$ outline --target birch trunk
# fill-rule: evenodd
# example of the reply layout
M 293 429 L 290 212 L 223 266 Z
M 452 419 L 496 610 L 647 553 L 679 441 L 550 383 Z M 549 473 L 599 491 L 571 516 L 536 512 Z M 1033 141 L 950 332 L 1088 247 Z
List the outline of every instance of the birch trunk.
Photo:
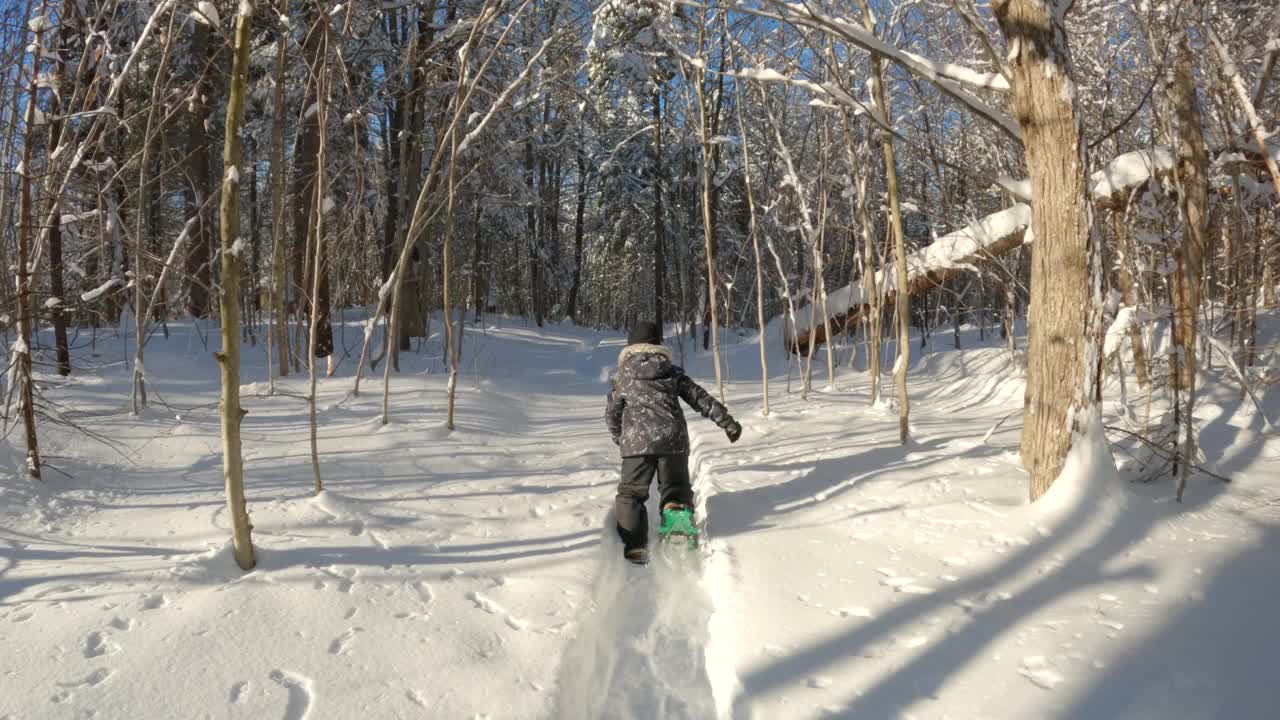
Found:
M 19 175 L 20 191 L 20 227 L 18 232 L 16 293 L 17 309 L 17 347 L 13 350 L 16 382 L 19 395 L 19 410 L 23 419 L 27 452 L 26 467 L 30 477 L 41 480 L 41 463 L 34 408 L 31 346 L 33 333 L 33 325 L 31 291 L 33 219 L 32 177 L 33 147 L 36 143 L 33 134 L 38 85 L 37 72 L 33 68 L 27 92 L 27 104 L 24 121 L 26 132 Z M 34 34 L 34 45 L 40 46 L 42 33 L 37 29 Z
M 240 426 L 245 412 L 240 405 L 240 346 L 239 309 L 241 264 L 237 242 L 239 231 L 239 180 L 238 165 L 242 157 L 240 132 L 243 121 L 249 60 L 252 18 L 254 11 L 253 0 L 241 0 L 236 21 L 234 54 L 225 127 L 224 165 L 225 169 L 221 202 L 221 284 L 219 302 L 222 325 L 222 351 L 215 354 L 221 369 L 222 389 L 220 407 L 227 502 L 232 525 L 234 557 L 242 570 L 252 569 L 256 562 L 245 498 Z
M 707 114 L 707 100 L 703 85 L 704 77 L 700 69 L 694 86 L 696 91 L 700 126 L 700 136 L 703 159 L 701 170 L 702 192 L 702 208 L 703 230 L 707 264 L 708 308 L 710 323 L 712 352 L 719 398 L 724 403 L 725 396 L 721 365 L 718 328 L 717 293 L 716 248 L 712 204 L 714 199 L 713 188 L 713 151 L 711 131 Z

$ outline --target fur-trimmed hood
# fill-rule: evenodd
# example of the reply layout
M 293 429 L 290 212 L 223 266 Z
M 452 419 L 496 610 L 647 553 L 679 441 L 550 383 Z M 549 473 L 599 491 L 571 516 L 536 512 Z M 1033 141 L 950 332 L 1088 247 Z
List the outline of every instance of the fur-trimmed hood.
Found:
M 659 354 L 665 357 L 670 362 L 673 357 L 672 351 L 666 346 L 647 343 L 636 343 L 626 346 L 620 353 L 618 363 L 619 368 L 631 356 L 642 354 Z
M 733 421 L 726 408 L 688 377 L 681 368 L 672 362 L 672 351 L 663 345 L 647 343 L 632 343 L 620 351 L 618 372 L 612 379 L 606 409 L 606 422 L 624 457 L 648 455 L 680 455 L 689 451 L 688 433 L 680 402 L 684 402 L 722 427 Z

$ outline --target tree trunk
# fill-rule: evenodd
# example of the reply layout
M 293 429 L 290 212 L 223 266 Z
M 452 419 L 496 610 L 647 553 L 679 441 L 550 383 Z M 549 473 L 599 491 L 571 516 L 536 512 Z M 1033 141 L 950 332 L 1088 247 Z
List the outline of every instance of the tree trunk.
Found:
M 53 76 L 53 87 L 58 91 L 50 93 L 50 118 L 48 152 L 53 153 L 61 142 L 64 125 L 63 95 L 70 99 L 73 88 L 65 81 L 64 52 L 69 54 L 72 37 L 79 34 L 77 6 L 70 2 L 63 2 L 62 21 L 59 33 L 59 51 L 55 53 Z M 63 249 L 60 222 L 56 220 L 49 228 L 50 295 L 59 302 L 50 309 L 55 338 L 57 373 L 65 377 L 72 373 L 64 308 L 65 304 Z M 60 197 L 56 193 L 50 197 L 51 207 L 46 215 L 57 218 L 59 214 Z
M 1030 499 L 1041 497 L 1059 476 L 1075 434 L 1094 419 L 1100 375 L 1100 283 L 1101 249 L 1086 179 L 1087 153 L 1076 108 L 1069 49 L 1062 18 L 1043 0 L 994 0 L 992 6 L 998 23 L 1009 42 L 1013 107 L 1023 135 L 1034 200 L 1032 226 L 1035 238 L 1032 266 L 1027 381 L 1021 449 L 1022 463 L 1030 474 Z
M 447 180 L 447 203 L 442 260 L 442 305 L 444 326 L 449 363 L 447 414 L 446 427 L 451 431 L 455 429 L 454 417 L 458 370 L 461 354 L 460 346 L 461 338 L 454 321 L 450 296 L 452 263 L 452 246 L 455 234 L 457 185 L 456 178 L 458 143 L 457 133 L 451 135 L 451 142 Z
M 19 227 L 17 246 L 17 337 L 16 346 L 12 351 L 15 356 L 15 376 L 19 399 L 19 411 L 23 417 L 26 445 L 26 469 L 32 478 L 40 481 L 42 464 L 39 448 L 34 407 L 31 345 L 33 340 L 33 320 L 31 290 L 31 259 L 34 228 L 32 188 L 33 148 L 36 144 L 33 132 L 38 87 L 37 70 L 31 69 L 32 76 L 27 91 L 27 104 L 24 120 L 27 135 L 24 139 L 19 181 L 20 187 Z M 33 36 L 36 47 L 41 45 L 41 30 L 36 30 Z M 42 5 L 42 11 L 47 9 L 47 3 Z
M 1177 497 L 1180 502 L 1196 452 L 1196 439 L 1193 418 L 1196 395 L 1198 314 L 1200 309 L 1200 291 L 1206 242 L 1208 199 L 1208 162 L 1201 117 L 1193 79 L 1193 60 L 1187 39 L 1184 35 L 1179 41 L 1178 55 L 1168 93 L 1169 106 L 1176 122 L 1176 144 L 1179 156 L 1177 178 L 1183 222 L 1182 244 L 1174 252 L 1176 267 L 1174 282 L 1174 345 L 1179 355 L 1174 381 L 1176 390 L 1185 398 L 1184 420 L 1185 440 L 1181 445 L 1182 461 Z
M 211 255 L 213 220 L 205 202 L 210 193 L 211 152 L 208 136 L 208 128 L 214 101 L 211 85 L 201 76 L 190 100 L 190 116 L 188 126 L 189 159 L 188 166 L 190 187 L 185 192 L 188 214 L 200 213 L 201 219 L 186 255 L 186 272 L 188 283 L 188 311 L 193 319 L 208 318 L 210 307 L 209 291 L 213 287 Z M 194 23 L 190 60 L 202 68 L 213 52 L 209 41 L 210 27 L 203 23 Z
M 163 126 L 155 127 L 157 113 L 162 106 L 161 97 L 167 67 L 170 60 L 171 38 L 167 36 L 163 44 L 163 53 L 156 73 L 157 79 L 153 85 L 144 136 L 140 172 L 137 221 L 135 225 L 135 297 L 134 301 L 135 323 L 135 356 L 131 400 L 133 414 L 138 416 L 147 403 L 144 364 L 144 355 L 148 309 L 145 299 L 144 286 L 147 276 L 144 263 L 144 238 L 149 234 L 158 234 L 158 210 L 161 203 L 158 197 L 159 183 L 149 176 L 156 151 L 162 149 Z M 144 233 L 144 222 L 148 229 Z
M 1118 258 L 1117 285 L 1122 294 L 1123 302 L 1126 306 L 1137 309 L 1139 303 L 1131 268 L 1132 240 L 1124 225 L 1123 216 L 1114 215 L 1117 238 Z M 1129 336 L 1132 348 L 1136 378 L 1140 388 L 1146 389 L 1150 381 L 1150 373 L 1144 338 L 1140 325 L 1136 323 L 1129 328 Z
M 268 343 L 268 352 L 273 346 L 277 355 L 275 365 L 281 378 L 289 375 L 289 324 L 286 307 L 289 284 L 286 257 L 288 242 L 286 226 L 285 187 L 287 172 L 285 165 L 285 123 L 287 112 L 285 91 L 288 35 L 285 28 L 277 28 L 277 45 L 272 134 L 270 184 L 272 215 L 272 279 L 270 296 L 275 329 L 269 334 L 273 341 Z M 273 365 L 269 356 L 269 394 L 275 394 L 275 374 L 270 369 Z M 286 14 L 288 0 L 277 0 L 276 13 L 281 16 Z
M 236 23 L 234 56 L 227 111 L 223 162 L 225 170 L 221 203 L 221 289 L 219 301 L 222 324 L 222 351 L 216 354 L 221 370 L 222 389 L 220 406 L 227 502 L 232 525 L 234 554 L 237 563 L 242 570 L 252 569 L 256 562 L 245 498 L 240 427 L 245 412 L 240 408 L 240 358 L 239 303 L 241 259 L 235 246 L 239 232 L 239 176 L 237 168 L 242 158 L 240 132 L 243 119 L 249 61 L 253 0 L 241 0 Z
M 319 494 L 324 490 L 318 458 L 318 425 L 316 404 L 318 371 L 316 365 L 318 359 L 332 356 L 332 333 L 329 327 L 328 348 L 324 347 L 327 322 L 327 300 L 324 296 L 327 285 L 327 267 L 325 261 L 326 214 L 329 210 L 326 183 L 327 125 L 330 102 L 328 84 L 329 80 L 327 59 L 329 26 L 329 15 L 321 13 L 316 28 L 311 29 L 312 36 L 320 32 L 313 54 L 309 53 L 309 71 L 315 87 L 315 126 L 316 154 L 314 158 L 314 172 L 310 179 L 311 234 L 307 245 L 314 250 L 309 262 L 311 277 L 311 303 L 308 362 L 309 376 L 309 436 L 315 493 Z
M 899 408 L 899 427 L 900 443 L 907 444 L 909 437 L 909 397 L 907 389 L 907 373 L 910 361 L 910 343 L 909 339 L 910 303 L 904 234 L 902 224 L 895 150 L 892 133 L 882 129 L 881 142 L 885 159 L 887 191 L 895 252 L 896 280 L 895 285 L 896 293 L 895 308 L 898 319 L 898 354 L 894 368 Z M 892 109 L 887 102 L 880 57 L 873 52 L 872 56 L 875 103 L 887 123 L 892 123 Z M 874 24 L 869 3 L 863 0 L 864 25 L 870 31 L 874 31 Z
M 655 150 L 653 171 L 654 233 L 654 303 L 655 320 L 660 331 L 664 326 L 665 315 L 664 310 L 664 297 L 666 266 L 664 247 L 665 226 L 663 212 L 663 161 L 661 91 L 660 87 L 654 90 L 652 97 L 652 112 L 654 127 L 654 142 Z
M 315 278 L 318 266 L 312 261 L 316 254 L 310 244 L 304 243 L 304 239 L 316 237 L 309 233 L 311 219 L 315 216 L 316 181 L 320 135 L 318 80 L 314 77 L 307 80 L 307 91 L 304 95 L 303 115 L 294 154 L 294 161 L 297 171 L 294 180 L 294 224 L 295 240 L 305 247 L 303 275 L 306 288 L 319 288 L 312 293 L 308 317 L 315 316 L 315 322 L 310 323 L 318 334 L 313 340 L 308 339 L 318 358 L 327 358 L 333 353 L 333 336 L 329 316 L 330 293 L 327 272 L 319 272 Z M 314 68 L 320 65 L 320 39 L 322 19 L 317 23 L 315 13 L 309 10 L 304 15 L 307 32 L 303 50 L 307 64 Z
M 581 286 L 583 251 L 584 217 L 587 189 L 587 170 L 585 148 L 584 149 L 585 137 L 580 127 L 579 138 L 579 145 L 577 151 L 577 199 L 575 219 L 574 242 L 574 267 L 572 275 L 572 282 L 569 295 L 568 314 L 575 322 L 579 322 L 578 300 Z
M 480 322 L 483 315 L 481 304 L 483 275 L 481 271 L 483 254 L 484 234 L 481 229 L 482 209 L 480 196 L 475 194 L 473 202 L 473 233 L 472 256 L 468 278 L 470 286 L 468 296 L 470 297 L 473 308 L 475 322 Z
M 715 159 L 712 130 L 708 116 L 703 74 L 701 69 L 694 85 L 696 90 L 701 133 L 702 157 L 701 175 L 702 187 L 701 203 L 707 271 L 707 316 L 710 322 L 705 326 L 710 332 L 717 387 L 721 403 L 725 398 L 719 345 L 717 304 L 716 297 L 717 273 L 714 204 L 714 165 Z

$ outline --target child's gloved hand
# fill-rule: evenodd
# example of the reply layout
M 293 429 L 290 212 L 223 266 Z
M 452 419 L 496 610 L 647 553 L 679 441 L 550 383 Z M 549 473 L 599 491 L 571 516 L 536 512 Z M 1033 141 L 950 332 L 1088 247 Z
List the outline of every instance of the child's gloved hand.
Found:
M 740 438 L 742 431 L 741 425 L 735 420 L 727 424 L 724 429 L 728 438 L 731 443 L 735 443 Z

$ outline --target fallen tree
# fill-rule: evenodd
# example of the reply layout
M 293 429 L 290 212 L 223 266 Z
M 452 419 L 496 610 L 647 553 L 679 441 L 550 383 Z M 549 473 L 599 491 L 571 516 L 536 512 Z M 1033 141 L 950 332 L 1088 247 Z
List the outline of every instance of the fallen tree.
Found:
M 964 272 L 976 271 L 979 266 L 1030 242 L 1031 206 L 1020 201 L 1013 206 L 982 218 L 957 231 L 938 238 L 929 245 L 909 254 L 907 258 L 907 294 L 912 296 L 940 286 Z M 1116 158 L 1091 176 L 1090 187 L 1096 209 L 1113 209 L 1123 206 L 1134 192 L 1153 178 L 1164 178 L 1175 170 L 1176 159 L 1172 151 L 1163 145 L 1128 153 Z M 827 294 L 826 307 L 831 308 L 830 328 L 833 335 L 862 320 L 863 314 L 870 311 L 869 294 L 860 280 Z M 891 309 L 897 297 L 896 268 L 891 264 L 876 273 L 875 286 L 881 292 L 880 308 Z M 794 332 L 785 333 L 788 350 L 806 356 L 812 345 L 807 321 L 797 320 Z M 826 324 L 819 319 L 813 331 L 812 346 L 814 351 L 827 341 Z M 1006 180 L 999 184 L 1013 195 L 1028 197 L 1030 192 L 1018 192 L 1022 183 Z M 1261 166 L 1260 154 L 1256 159 Z

